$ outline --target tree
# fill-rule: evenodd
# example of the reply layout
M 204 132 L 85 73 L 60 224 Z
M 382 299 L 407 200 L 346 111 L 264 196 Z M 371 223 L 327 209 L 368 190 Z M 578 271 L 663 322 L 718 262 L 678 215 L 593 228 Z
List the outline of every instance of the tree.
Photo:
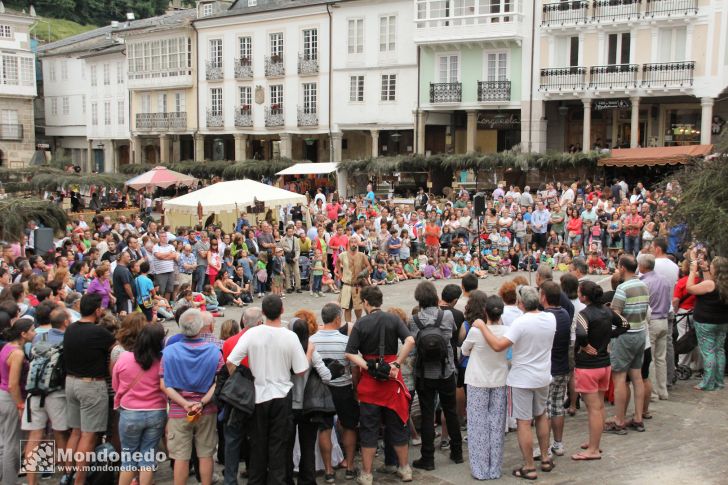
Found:
M 68 221 L 66 213 L 56 204 L 50 201 L 43 200 L 32 198 L 10 198 L 0 200 L 0 211 L 3 215 L 3 220 L 0 226 L 0 239 L 12 242 L 15 242 L 20 240 L 29 221 L 33 220 L 40 223 L 44 226 L 52 228 L 55 232 L 63 231 Z

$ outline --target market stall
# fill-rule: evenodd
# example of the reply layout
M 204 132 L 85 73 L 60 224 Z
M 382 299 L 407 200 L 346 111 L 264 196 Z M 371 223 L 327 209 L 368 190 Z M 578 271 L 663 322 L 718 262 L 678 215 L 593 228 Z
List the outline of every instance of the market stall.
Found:
M 315 188 L 328 188 L 330 192 L 336 190 L 336 182 L 330 175 L 336 172 L 339 164 L 334 162 L 328 162 L 326 163 L 297 163 L 276 173 L 280 178 L 279 184 L 283 187 L 295 187 L 298 193 L 315 192 Z
M 160 188 L 165 189 L 172 186 L 191 186 L 198 182 L 196 178 L 192 176 L 173 171 L 163 166 L 158 166 L 125 182 L 126 186 L 136 190 L 152 190 L 156 188 Z

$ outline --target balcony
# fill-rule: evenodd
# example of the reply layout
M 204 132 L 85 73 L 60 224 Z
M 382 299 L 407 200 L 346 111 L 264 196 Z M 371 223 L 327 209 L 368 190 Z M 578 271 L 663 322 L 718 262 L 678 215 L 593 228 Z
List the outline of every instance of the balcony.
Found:
M 235 79 L 242 80 L 247 80 L 253 78 L 253 74 L 252 59 L 248 57 L 249 58 L 235 58 L 234 63 Z
M 565 1 L 563 2 L 543 4 L 543 10 L 541 26 L 550 27 L 568 25 L 585 24 L 588 20 L 588 1 Z
M 284 108 L 280 105 L 275 104 L 270 107 L 267 107 L 265 111 L 265 127 L 281 127 L 285 125 Z
M 643 70 L 642 87 L 647 88 L 680 88 L 693 86 L 695 63 L 694 61 L 685 61 L 681 62 L 655 63 L 643 64 Z
M 222 111 L 208 109 L 206 119 L 206 126 L 209 128 L 220 128 L 224 127 L 224 117 Z
M 317 58 L 315 55 L 307 54 L 299 54 L 298 63 L 298 71 L 299 75 L 314 75 L 319 73 L 319 63 Z
M 208 62 L 206 64 L 206 80 L 211 81 L 218 81 L 224 79 L 224 72 L 222 63 Z
M 478 81 L 478 102 L 493 102 L 500 101 L 505 102 L 510 101 L 511 95 L 511 80 L 503 80 L 501 81 Z
M 448 2 L 452 5 L 446 10 L 443 0 L 415 0 L 415 22 L 414 43 L 419 44 L 446 43 L 451 42 L 459 43 L 491 39 L 498 40 L 521 40 L 524 36 L 523 27 L 523 8 L 520 0 L 499 0 L 471 2 L 469 6 L 458 6 L 456 2 Z
M 698 14 L 698 0 L 647 0 L 646 5 L 645 18 L 665 17 L 674 17 Z
M 459 103 L 462 99 L 462 83 L 458 82 L 452 83 L 430 83 L 430 103 Z
M 187 127 L 187 112 L 171 112 L 167 113 L 136 113 L 136 129 L 142 131 L 158 131 L 185 130 Z
M 128 73 L 128 88 L 132 90 L 137 90 L 158 89 L 165 88 L 169 89 L 182 88 L 191 88 L 194 84 L 194 79 L 191 68 L 177 68 L 173 69 L 167 69 L 151 71 L 135 72 Z
M 596 66 L 590 67 L 589 74 L 590 72 L 589 89 L 633 89 L 637 87 L 639 66 L 636 64 L 620 64 L 616 65 Z
M 253 120 L 252 111 L 250 105 L 244 105 L 242 106 L 237 106 L 235 110 L 235 127 L 253 127 Z
M 640 16 L 640 0 L 595 0 L 593 3 L 593 20 L 596 22 L 612 22 L 620 20 L 637 20 Z
M 317 110 L 318 109 L 314 106 L 306 108 L 298 108 L 297 123 L 299 127 L 313 127 L 318 126 L 319 123 Z
M 23 124 L 0 124 L 0 140 L 7 141 L 21 141 L 23 138 Z
M 275 55 L 273 56 L 266 56 L 265 61 L 265 77 L 280 77 L 285 75 L 285 67 L 282 56 Z
M 551 68 L 541 69 L 540 76 L 540 91 L 568 91 L 581 90 L 585 88 L 586 68 L 581 66 L 574 66 L 562 68 Z

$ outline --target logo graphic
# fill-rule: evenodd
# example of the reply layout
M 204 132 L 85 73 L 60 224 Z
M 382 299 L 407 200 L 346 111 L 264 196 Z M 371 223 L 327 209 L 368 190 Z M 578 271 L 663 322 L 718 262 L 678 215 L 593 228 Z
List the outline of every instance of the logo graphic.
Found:
M 41 440 L 35 441 L 21 440 L 20 444 L 21 448 L 21 473 L 55 473 L 55 456 L 56 449 L 54 440 Z M 32 448 L 26 457 L 25 450 L 28 443 L 32 443 Z

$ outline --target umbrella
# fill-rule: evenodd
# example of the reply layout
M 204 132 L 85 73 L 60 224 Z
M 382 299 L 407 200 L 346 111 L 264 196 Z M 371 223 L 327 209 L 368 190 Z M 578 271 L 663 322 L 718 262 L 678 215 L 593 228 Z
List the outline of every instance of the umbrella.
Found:
M 138 190 L 151 187 L 167 188 L 176 185 L 181 185 L 190 186 L 195 183 L 197 179 L 189 175 L 179 173 L 162 166 L 157 166 L 151 170 L 135 177 L 127 181 L 125 185 L 131 188 Z

